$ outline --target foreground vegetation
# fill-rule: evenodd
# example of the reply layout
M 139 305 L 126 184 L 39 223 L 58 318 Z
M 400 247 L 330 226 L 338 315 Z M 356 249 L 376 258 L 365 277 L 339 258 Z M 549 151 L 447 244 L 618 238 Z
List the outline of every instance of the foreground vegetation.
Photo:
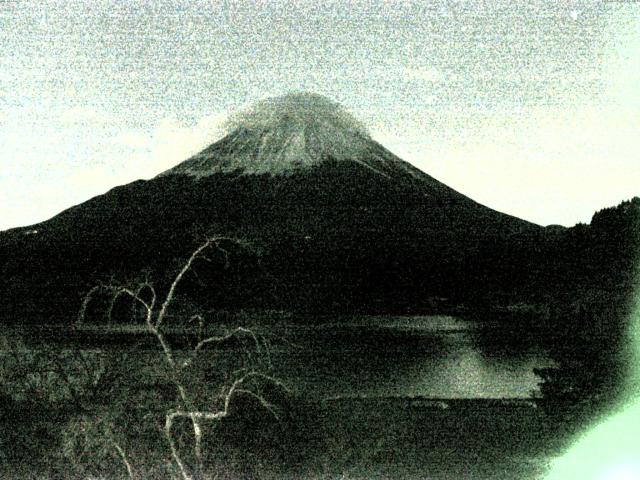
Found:
M 200 312 L 190 296 L 180 296 L 180 283 L 188 276 L 192 285 L 198 283 L 201 263 L 229 268 L 229 251 L 245 248 L 237 242 L 219 238 L 207 240 L 184 261 L 171 281 L 157 287 L 146 276 L 130 283 L 102 282 L 86 295 L 79 317 L 82 322 L 126 321 L 139 327 L 146 337 L 142 344 L 89 348 L 30 337 L 27 331 L 5 332 L 0 347 L 0 395 L 3 407 L 0 423 L 0 474 L 10 477 L 101 478 L 174 478 L 184 480 L 207 478 L 375 478 L 492 479 L 539 478 L 552 457 L 559 455 L 577 430 L 620 393 L 628 358 L 625 341 L 630 293 L 637 284 L 632 267 L 639 246 L 639 200 L 597 214 L 589 228 L 575 227 L 564 239 L 568 248 L 556 280 L 564 283 L 555 295 L 540 287 L 544 298 L 530 299 L 534 310 L 512 314 L 519 326 L 539 337 L 558 365 L 538 372 L 542 380 L 543 408 L 476 401 L 454 402 L 435 408 L 402 399 L 327 401 L 298 397 L 271 375 L 270 344 L 274 339 L 263 338 L 241 324 L 227 331 L 211 329 L 211 317 Z
M 204 442 L 210 426 L 230 416 L 238 400 L 278 418 L 277 406 L 271 400 L 284 392 L 285 387 L 269 375 L 269 345 L 250 330 L 240 326 L 221 335 L 207 335 L 206 320 L 202 314 L 173 316 L 182 330 L 182 336 L 190 345 L 176 348 L 168 337 L 169 311 L 177 308 L 177 292 L 184 277 L 193 273 L 196 262 L 211 262 L 211 255 L 221 256 L 224 264 L 228 268 L 227 238 L 211 238 L 197 248 L 183 264 L 165 291 L 159 291 L 148 278 L 131 284 L 101 283 L 90 290 L 83 301 L 78 320 L 81 324 L 87 321 L 92 306 L 103 311 L 101 318 L 111 322 L 119 307 L 125 307 L 133 323 L 140 322 L 146 334 L 153 339 L 156 346 L 148 351 L 61 349 L 46 344 L 28 348 L 18 339 L 5 339 L 0 385 L 8 426 L 17 427 L 16 444 L 27 430 L 25 446 L 38 443 L 36 437 L 44 437 L 44 450 L 33 451 L 32 462 L 43 464 L 65 477 L 110 474 L 118 471 L 115 461 L 129 478 L 168 477 L 188 480 L 210 476 L 210 464 L 205 457 Z M 222 360 L 217 357 L 217 348 L 236 341 L 235 354 Z M 54 457 L 43 461 L 42 454 L 50 449 Z M 24 426 L 33 421 L 38 427 L 31 432 Z
M 417 398 L 350 398 L 327 400 L 303 397 L 272 382 L 251 385 L 258 395 L 236 396 L 220 420 L 201 422 L 200 454 L 196 456 L 193 424 L 184 416 L 173 424 L 170 438 L 166 433 L 166 415 L 183 405 L 172 373 L 154 336 L 148 333 L 130 338 L 101 333 L 90 339 L 88 327 L 74 337 L 51 346 L 50 340 L 24 332 L 6 338 L 1 349 L 0 375 L 4 407 L 0 427 L 3 474 L 9 477 L 100 478 L 184 478 L 171 452 L 171 437 L 189 476 L 200 478 L 238 479 L 317 478 L 338 478 L 529 479 L 539 478 L 552 458 L 560 454 L 581 425 L 557 414 L 559 406 L 536 402 L 513 402 L 478 400 L 456 401 L 427 401 Z M 182 374 L 181 381 L 205 411 L 224 411 L 224 397 L 238 372 L 259 368 L 271 375 L 267 354 L 259 354 L 251 336 L 235 336 L 211 349 L 200 351 L 196 360 Z M 183 335 L 166 335 L 177 358 L 186 359 L 197 343 L 197 336 Z M 272 354 L 279 347 L 273 338 Z
M 228 415 L 217 422 L 202 422 L 201 469 L 195 476 L 202 478 L 235 479 L 324 478 L 488 479 L 539 478 L 551 458 L 559 454 L 577 427 L 564 423 L 544 410 L 523 402 L 511 404 L 478 400 L 437 402 L 390 398 L 321 401 L 297 396 L 271 385 L 261 385 L 260 394 L 270 402 L 273 415 L 253 396 L 238 397 L 228 409 Z M 174 408 L 179 395 L 157 350 L 122 348 L 78 352 L 70 348 L 54 350 L 48 346 L 12 340 L 15 364 L 6 357 L 10 350 L 3 346 L 3 390 L 5 406 L 0 423 L 2 475 L 11 478 L 181 478 L 181 473 L 172 456 L 165 430 L 167 412 Z M 198 396 L 213 398 L 228 381 L 224 372 L 232 372 L 249 359 L 219 351 L 206 359 L 205 365 L 215 361 L 216 370 L 193 369 L 188 385 L 211 385 L 211 390 L 197 390 Z M 188 418 L 174 424 L 173 438 L 186 467 L 197 465 L 193 428 Z M 239 353 L 244 349 L 239 340 L 223 348 Z M 43 372 L 45 366 L 63 365 L 65 370 Z M 15 369 L 18 364 L 31 372 L 25 375 Z M 207 408 L 215 408 L 215 400 Z

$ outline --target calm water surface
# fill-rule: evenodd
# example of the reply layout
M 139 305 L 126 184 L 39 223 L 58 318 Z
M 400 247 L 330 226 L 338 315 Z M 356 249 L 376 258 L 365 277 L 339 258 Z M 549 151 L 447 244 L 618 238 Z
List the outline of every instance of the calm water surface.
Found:
M 439 398 L 529 398 L 538 391 L 539 379 L 532 370 L 553 365 L 544 351 L 532 340 L 519 333 L 507 335 L 503 326 L 494 325 L 482 326 L 457 318 L 447 316 L 385 317 L 351 317 L 312 319 L 319 323 L 312 327 L 308 322 L 297 324 L 278 319 L 276 325 L 255 327 L 254 331 L 272 340 L 271 357 L 275 375 L 291 388 L 303 394 L 319 398 L 363 396 L 369 397 L 390 396 L 417 396 Z M 158 347 L 153 338 L 140 327 L 135 327 L 135 335 L 127 326 L 91 328 L 72 341 L 64 331 L 57 333 L 58 341 L 47 335 L 53 342 L 80 341 L 81 348 L 120 349 L 134 349 L 155 352 Z M 232 348 L 226 354 L 237 355 Z
M 296 345 L 275 350 L 273 362 L 277 375 L 293 387 L 305 393 L 322 398 L 341 396 L 422 396 L 444 398 L 526 398 L 538 391 L 539 378 L 533 373 L 533 369 L 553 365 L 542 349 L 515 336 L 506 337 L 496 325 L 480 329 L 472 323 L 453 317 L 438 316 L 434 317 L 372 317 L 316 326 L 289 326 L 274 328 L 270 332 L 291 340 Z

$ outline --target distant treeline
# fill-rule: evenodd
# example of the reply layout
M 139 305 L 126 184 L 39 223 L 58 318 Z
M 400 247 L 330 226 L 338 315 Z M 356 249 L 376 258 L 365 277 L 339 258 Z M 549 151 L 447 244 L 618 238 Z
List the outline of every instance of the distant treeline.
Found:
M 631 364 L 631 350 L 640 346 L 631 344 L 628 333 L 633 321 L 640 321 L 632 316 L 635 296 L 639 291 L 638 275 L 640 255 L 640 197 L 614 207 L 602 210 L 595 214 L 590 225 L 580 224 L 565 232 L 557 255 L 554 259 L 560 278 L 564 278 L 564 284 L 557 286 L 556 294 L 549 293 L 549 314 L 545 317 L 550 351 L 559 368 L 537 371 L 543 379 L 542 392 L 547 398 L 571 405 L 580 405 L 597 410 L 619 399 L 623 392 L 625 381 L 631 369 L 638 367 Z

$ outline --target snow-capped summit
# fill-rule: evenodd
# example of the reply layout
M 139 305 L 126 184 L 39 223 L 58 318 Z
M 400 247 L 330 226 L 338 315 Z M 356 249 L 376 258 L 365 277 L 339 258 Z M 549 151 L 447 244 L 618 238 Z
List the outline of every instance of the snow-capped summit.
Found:
M 396 157 L 372 139 L 364 126 L 342 106 L 323 96 L 311 93 L 293 93 L 279 97 L 269 98 L 259 102 L 249 109 L 232 115 L 227 123 L 228 135 L 199 153 L 163 174 L 186 174 L 199 177 L 221 172 L 238 171 L 245 173 L 265 173 L 280 174 L 315 165 L 325 160 L 347 160 L 360 163 L 383 174 L 385 163 L 399 161 Z

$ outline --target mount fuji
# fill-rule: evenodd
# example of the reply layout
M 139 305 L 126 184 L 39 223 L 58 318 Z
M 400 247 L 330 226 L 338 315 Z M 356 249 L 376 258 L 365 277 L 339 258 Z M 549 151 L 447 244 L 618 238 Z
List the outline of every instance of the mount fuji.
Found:
M 214 173 L 239 171 L 251 174 L 267 173 L 285 175 L 318 165 L 328 160 L 358 164 L 374 172 L 387 177 L 410 175 L 424 180 L 426 175 L 398 158 L 372 139 L 364 126 L 338 104 L 322 96 L 308 93 L 298 93 L 263 100 L 247 111 L 235 114 L 227 122 L 228 135 L 191 158 L 164 173 L 164 175 L 185 174 L 197 177 L 210 175 Z
M 535 259 L 544 254 L 545 237 L 558 233 L 482 206 L 394 155 L 370 137 L 365 127 L 339 105 L 317 94 L 299 93 L 265 100 L 229 119 L 226 136 L 199 153 L 154 178 L 117 187 L 37 225 L 0 232 L 0 291 L 6 300 L 0 307 L 0 319 L 5 321 L 62 322 L 73 317 L 84 293 L 100 279 L 130 279 L 144 272 L 158 278 L 170 277 L 180 262 L 208 235 L 222 235 L 240 240 L 247 248 L 234 247 L 231 269 L 201 274 L 210 281 L 205 289 L 196 278 L 185 289 L 221 308 L 264 308 L 311 312 L 358 311 L 419 312 L 458 306 L 501 295 L 513 296 L 528 289 L 536 274 Z

